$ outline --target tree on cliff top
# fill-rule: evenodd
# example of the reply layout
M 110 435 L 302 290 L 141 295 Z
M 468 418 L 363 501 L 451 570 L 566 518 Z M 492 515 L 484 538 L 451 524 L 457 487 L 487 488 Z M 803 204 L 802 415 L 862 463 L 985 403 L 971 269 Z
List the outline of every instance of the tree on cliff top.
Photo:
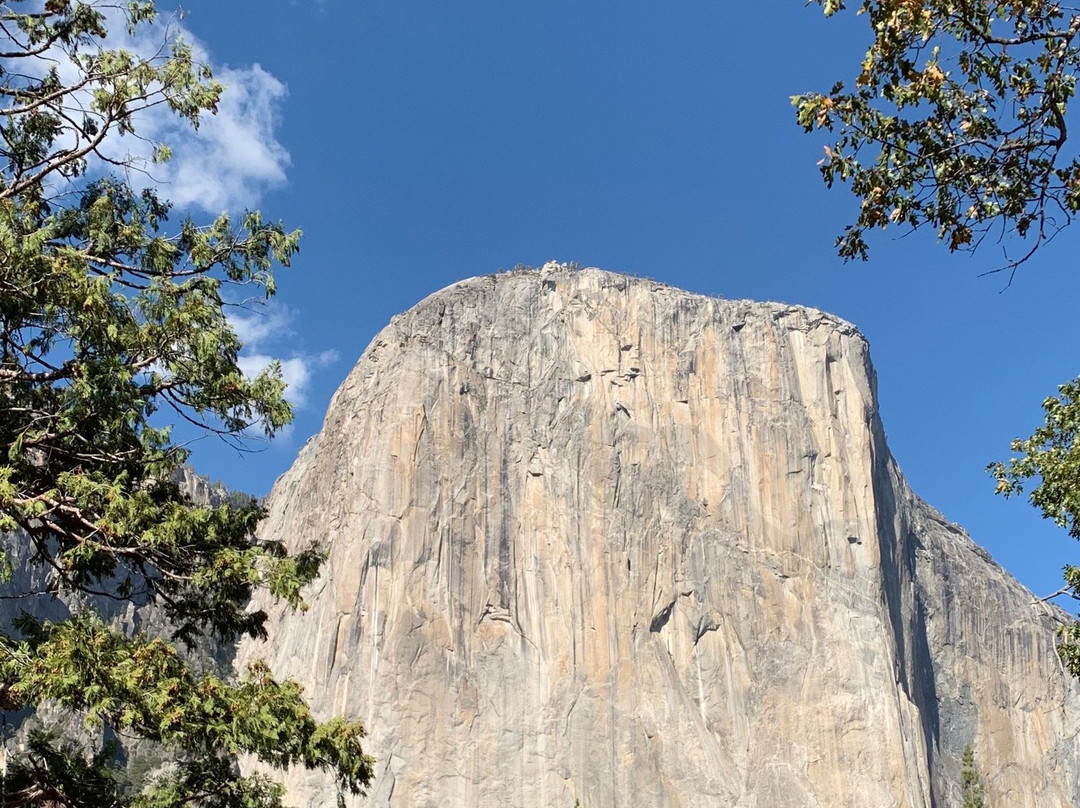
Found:
M 858 217 L 836 241 L 840 255 L 847 259 L 867 257 L 866 231 L 894 226 L 912 229 L 931 227 L 952 251 L 975 249 L 986 240 L 1018 236 L 1026 246 L 1006 257 L 1002 268 L 1012 272 L 1080 212 L 1080 155 L 1067 148 L 1067 108 L 1076 90 L 1076 73 L 1080 65 L 1080 12 L 1058 3 L 1041 0 L 970 2 L 960 0 L 863 0 L 858 11 L 868 17 L 873 38 L 852 87 L 838 81 L 827 93 L 811 92 L 793 96 L 798 122 L 807 132 L 824 129 L 835 133 L 836 140 L 827 146 L 819 168 L 827 185 L 845 182 L 860 201 Z M 816 0 L 827 16 L 844 9 L 845 0 Z
M 265 614 L 246 610 L 252 591 L 263 587 L 298 608 L 301 588 L 317 574 L 321 556 L 315 548 L 290 556 L 281 545 L 252 538 L 262 512 L 256 504 L 195 507 L 173 480 L 188 452 L 171 437 L 168 421 L 183 421 L 233 438 L 254 427 L 271 435 L 292 418 L 277 367 L 249 379 L 238 369 L 239 342 L 225 315 L 230 289 L 270 297 L 274 262 L 287 265 L 298 248 L 298 235 L 252 211 L 199 226 L 189 219 L 168 231 L 169 204 L 147 185 L 154 162 L 169 159 L 168 146 L 154 143 L 149 165 L 124 155 L 124 145 L 141 147 L 140 117 L 156 107 L 197 128 L 201 116 L 215 111 L 222 89 L 182 39 L 157 24 L 154 3 L 0 0 L 0 496 L 0 527 L 6 534 L 5 559 L 26 539 L 49 587 L 86 604 L 111 600 L 154 603 L 175 630 L 171 640 L 121 632 L 87 607 L 64 620 L 48 621 L 25 615 L 0 636 L 0 708 L 9 713 L 51 704 L 81 717 L 104 734 L 156 742 L 174 762 L 149 781 L 124 789 L 110 768 L 108 747 L 39 733 L 17 752 L 9 747 L 0 778 L 0 806 L 270 806 L 280 804 L 281 788 L 262 778 L 239 776 L 234 757 L 248 753 L 275 767 L 298 765 L 332 771 L 343 790 L 359 792 L 371 777 L 371 760 L 361 750 L 362 726 L 342 720 L 316 722 L 295 683 L 275 681 L 264 667 L 254 666 L 236 678 L 196 672 L 173 643 L 264 635 Z M 148 55 L 115 47 L 109 29 L 129 35 L 165 32 L 159 51 Z

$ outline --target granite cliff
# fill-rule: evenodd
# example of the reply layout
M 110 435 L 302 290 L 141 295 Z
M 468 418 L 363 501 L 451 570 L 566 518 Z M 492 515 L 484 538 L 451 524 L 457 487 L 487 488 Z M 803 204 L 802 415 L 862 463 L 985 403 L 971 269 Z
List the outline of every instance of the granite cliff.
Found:
M 571 808 L 738 806 L 742 808 L 949 808 L 958 804 L 960 752 L 973 745 L 992 807 L 1046 808 L 1080 803 L 1080 690 L 1057 666 L 1052 630 L 1061 613 L 1039 603 L 954 525 L 913 495 L 886 447 L 866 341 L 851 324 L 811 308 L 700 297 L 642 279 L 549 265 L 545 269 L 463 280 L 397 317 L 376 337 L 331 402 L 324 426 L 273 489 L 264 534 L 299 547 L 320 540 L 330 552 L 325 574 L 310 594 L 310 612 L 278 615 L 270 644 L 243 646 L 240 657 L 265 656 L 277 673 L 300 679 L 318 709 L 360 717 L 369 728 L 368 750 L 378 758 L 377 781 L 357 806 Z M 288 781 L 294 805 L 334 805 L 334 789 L 319 776 L 296 772 Z

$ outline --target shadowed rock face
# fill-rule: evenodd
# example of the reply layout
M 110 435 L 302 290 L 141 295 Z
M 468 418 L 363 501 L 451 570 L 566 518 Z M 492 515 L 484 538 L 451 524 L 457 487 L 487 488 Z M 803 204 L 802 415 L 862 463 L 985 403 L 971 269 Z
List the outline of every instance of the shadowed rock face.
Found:
M 813 309 L 703 297 L 598 270 L 575 272 L 549 265 L 542 270 L 466 280 L 428 298 L 381 331 L 333 399 L 323 428 L 273 490 L 264 535 L 299 546 L 322 541 L 331 556 L 305 615 L 280 615 L 269 645 L 245 646 L 241 656 L 266 656 L 278 673 L 298 678 L 322 713 L 344 713 L 366 721 L 379 776 L 363 805 L 570 808 L 737 806 L 741 808 L 949 807 L 958 803 L 960 753 L 971 742 L 986 780 L 989 804 L 1018 808 L 1073 805 L 1080 799 L 1077 689 L 1056 664 L 1051 631 L 1060 613 L 1040 604 L 959 530 L 912 494 L 885 446 L 866 341 L 850 324 Z M 334 789 L 320 776 L 296 774 L 288 782 L 296 805 L 333 805 Z

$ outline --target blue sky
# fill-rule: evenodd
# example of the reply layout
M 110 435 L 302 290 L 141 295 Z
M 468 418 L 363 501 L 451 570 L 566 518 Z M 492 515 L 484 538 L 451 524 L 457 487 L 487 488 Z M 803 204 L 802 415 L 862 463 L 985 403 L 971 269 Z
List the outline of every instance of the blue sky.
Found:
M 305 231 L 301 255 L 279 278 L 279 302 L 263 317 L 245 321 L 252 365 L 271 355 L 285 358 L 299 398 L 298 419 L 288 435 L 252 454 L 240 455 L 212 439 L 195 444 L 195 466 L 235 487 L 262 495 L 289 465 L 303 441 L 318 430 L 328 399 L 376 332 L 395 314 L 460 278 L 553 259 L 647 276 L 703 294 L 805 303 L 852 320 L 870 340 L 889 444 L 915 491 L 963 527 L 1038 595 L 1058 588 L 1062 564 L 1080 558 L 1080 548 L 1021 501 L 996 499 L 984 465 L 1007 456 L 1010 439 L 1030 433 L 1040 420 L 1040 401 L 1078 373 L 1075 306 L 1080 281 L 1074 268 L 1080 233 L 1067 233 L 1024 268 L 1005 292 L 1001 276 L 979 277 L 1002 262 L 994 244 L 974 258 L 951 256 L 929 235 L 878 234 L 868 264 L 842 264 L 832 242 L 858 205 L 845 189 L 826 190 L 815 168 L 827 139 L 798 130 L 788 96 L 853 77 L 869 40 L 864 18 L 849 14 L 825 21 L 817 8 L 794 2 L 729 3 L 547 2 L 414 0 L 233 3 L 186 0 L 182 20 L 234 91 L 219 123 L 204 127 L 203 147 L 182 138 L 200 157 L 168 181 L 192 208 L 250 204 Z

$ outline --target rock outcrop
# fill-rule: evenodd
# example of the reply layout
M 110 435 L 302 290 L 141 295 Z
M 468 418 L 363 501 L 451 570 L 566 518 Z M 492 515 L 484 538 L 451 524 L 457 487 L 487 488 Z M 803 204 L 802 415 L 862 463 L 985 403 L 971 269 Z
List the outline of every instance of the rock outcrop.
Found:
M 1080 803 L 1080 698 L 1055 659 L 1052 630 L 1061 613 L 1034 599 L 963 533 L 911 493 L 885 444 L 866 341 L 852 325 L 811 308 L 700 297 L 643 279 L 549 265 L 542 270 L 466 280 L 426 299 L 380 332 L 333 399 L 323 428 L 273 489 L 263 535 L 297 546 L 323 542 L 330 558 L 305 615 L 280 614 L 269 644 L 244 646 L 242 657 L 265 656 L 278 673 L 299 679 L 320 711 L 362 718 L 379 776 L 361 806 L 571 808 L 738 806 L 742 808 L 950 808 L 959 804 L 960 752 L 971 743 L 993 807 L 1042 808 Z M 333 806 L 336 792 L 323 777 L 294 772 L 288 783 L 293 804 Z

